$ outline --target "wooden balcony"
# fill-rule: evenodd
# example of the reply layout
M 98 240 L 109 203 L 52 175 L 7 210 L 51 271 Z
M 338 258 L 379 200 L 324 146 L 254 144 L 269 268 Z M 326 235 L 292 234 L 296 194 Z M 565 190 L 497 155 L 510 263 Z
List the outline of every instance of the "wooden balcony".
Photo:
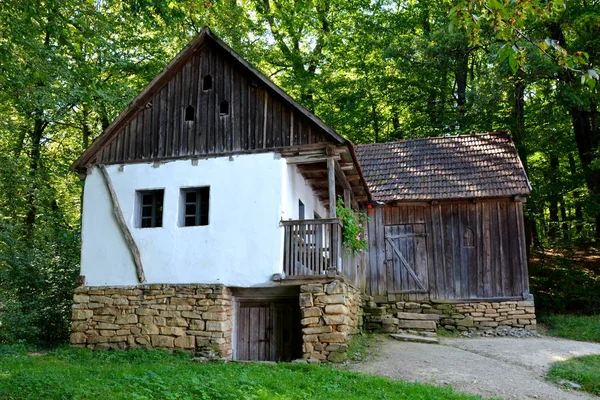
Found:
M 334 218 L 327 219 L 297 220 L 280 221 L 285 230 L 283 271 L 285 277 L 321 277 L 334 275 L 342 272 L 342 225 L 339 219 Z

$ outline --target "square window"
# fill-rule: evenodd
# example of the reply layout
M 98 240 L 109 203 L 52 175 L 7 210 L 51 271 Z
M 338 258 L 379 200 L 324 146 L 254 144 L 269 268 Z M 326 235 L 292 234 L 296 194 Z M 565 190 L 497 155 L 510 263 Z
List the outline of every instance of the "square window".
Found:
M 193 226 L 205 226 L 209 224 L 209 187 L 200 187 L 196 188 L 189 188 L 181 189 L 180 204 L 180 226 L 184 227 Z
M 149 190 L 137 191 L 138 205 L 138 220 L 137 227 L 142 228 L 149 228 L 162 227 L 164 193 L 164 189 L 158 190 Z

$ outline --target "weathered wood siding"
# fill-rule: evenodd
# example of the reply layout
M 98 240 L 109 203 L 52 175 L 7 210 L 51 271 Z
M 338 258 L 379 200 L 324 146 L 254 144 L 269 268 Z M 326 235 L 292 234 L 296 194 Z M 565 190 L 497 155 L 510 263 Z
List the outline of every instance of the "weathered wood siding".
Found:
M 278 96 L 238 67 L 230 56 L 215 46 L 208 43 L 178 70 L 173 70 L 170 80 L 156 92 L 144 108 L 138 111 L 133 117 L 102 150 L 97 161 L 104 163 L 116 163 L 168 158 L 187 157 L 222 154 L 325 142 L 324 135 L 316 125 L 286 103 Z M 212 76 L 212 89 L 203 91 L 203 80 L 206 75 Z M 185 121 L 185 115 L 188 105 L 194 108 L 194 121 Z M 229 103 L 228 115 L 220 115 L 220 104 L 224 101 Z
M 367 288 L 370 295 L 384 295 L 391 292 L 390 288 L 399 287 L 388 271 L 385 241 L 385 226 L 424 224 L 426 236 L 426 261 L 427 265 L 429 294 L 432 299 L 473 299 L 515 297 L 529 291 L 524 232 L 522 203 L 507 200 L 489 200 L 491 201 L 446 203 L 428 206 L 377 207 L 370 217 L 368 232 L 370 246 Z

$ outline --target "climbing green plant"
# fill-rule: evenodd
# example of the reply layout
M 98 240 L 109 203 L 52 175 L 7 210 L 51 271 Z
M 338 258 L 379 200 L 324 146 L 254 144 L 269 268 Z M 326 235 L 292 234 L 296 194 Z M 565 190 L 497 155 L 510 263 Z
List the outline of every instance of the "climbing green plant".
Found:
M 368 246 L 364 233 L 364 228 L 366 225 L 367 218 L 366 214 L 354 211 L 350 208 L 345 206 L 342 198 L 338 197 L 336 209 L 337 217 L 342 221 L 342 231 L 343 245 L 349 250 L 356 252 L 365 250 Z

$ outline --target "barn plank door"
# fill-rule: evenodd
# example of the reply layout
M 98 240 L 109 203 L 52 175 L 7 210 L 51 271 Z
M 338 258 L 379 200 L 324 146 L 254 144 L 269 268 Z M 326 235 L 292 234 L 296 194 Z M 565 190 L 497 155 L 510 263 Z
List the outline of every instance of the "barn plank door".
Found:
M 427 262 L 427 250 L 425 236 L 425 224 L 414 224 L 392 225 L 385 226 L 385 258 L 387 274 L 388 289 L 388 293 L 428 293 Z
M 301 340 L 300 313 L 297 299 L 278 300 L 243 300 L 238 303 L 237 322 L 237 344 L 236 359 L 241 360 L 272 361 L 290 361 L 301 356 Z

